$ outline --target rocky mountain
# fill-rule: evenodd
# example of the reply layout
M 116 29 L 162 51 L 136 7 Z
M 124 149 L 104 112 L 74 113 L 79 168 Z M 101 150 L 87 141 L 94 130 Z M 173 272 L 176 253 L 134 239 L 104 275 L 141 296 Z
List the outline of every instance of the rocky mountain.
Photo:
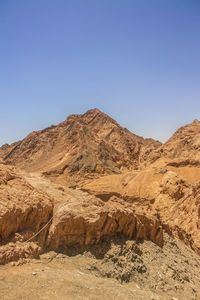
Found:
M 1 239 L 0 250 L 0 264 L 11 261 L 21 256 L 21 258 L 34 257 L 34 250 L 36 257 L 41 253 L 47 249 L 58 251 L 66 247 L 78 245 L 81 247 L 96 244 L 105 236 L 112 236 L 117 234 L 121 234 L 130 238 L 139 239 L 150 239 L 161 247 L 163 244 L 163 233 L 160 221 L 151 213 L 147 214 L 138 207 L 131 205 L 116 197 L 105 202 L 94 196 L 82 191 L 70 189 L 51 182 L 47 179 L 38 174 L 29 174 L 18 171 L 15 168 L 0 164 L 0 235 Z M 30 244 L 29 241 L 37 242 L 37 245 Z M 25 249 L 30 246 L 30 252 Z M 35 232 L 38 233 L 35 237 Z
M 31 259 L 40 258 L 40 264 L 45 256 L 50 257 L 49 264 L 54 268 L 62 268 L 55 257 L 62 257 L 62 263 L 72 267 L 75 260 L 78 265 L 74 270 L 72 283 L 77 289 L 77 276 L 81 275 L 82 291 L 92 281 L 97 284 L 97 278 L 113 278 L 128 285 L 130 294 L 125 299 L 178 299 L 192 299 L 196 300 L 200 298 L 199 272 L 200 260 L 200 175 L 199 138 L 200 122 L 196 120 L 192 123 L 181 128 L 164 144 L 134 135 L 111 118 L 97 109 L 93 109 L 82 115 L 72 115 L 60 124 L 30 134 L 23 140 L 10 145 L 3 145 L 0 149 L 0 265 L 18 261 L 14 266 L 28 263 Z M 119 300 L 124 294 L 124 290 L 115 283 L 119 290 Z M 50 275 L 41 276 L 45 286 Z M 103 281 L 102 285 L 106 294 L 108 281 Z M 69 289 L 66 294 L 74 299 Z M 0 296 L 5 297 L 0 287 Z M 41 274 L 45 270 L 37 268 Z M 60 270 L 59 280 L 63 280 Z M 82 270 L 78 269 L 82 263 Z M 30 270 L 28 266 L 24 271 Z M 75 291 L 80 295 L 81 291 Z
M 168 158 L 177 160 L 177 162 L 180 166 L 189 164 L 192 165 L 199 165 L 200 155 L 200 123 L 198 120 L 194 120 L 192 123 L 182 127 L 178 129 L 175 133 L 163 146 L 163 156 Z
M 137 169 L 140 164 L 140 157 L 142 150 L 148 148 L 155 149 L 159 147 L 161 143 L 152 139 L 145 139 L 134 134 L 122 127 L 115 121 L 107 115 L 97 109 L 93 109 L 82 115 L 71 115 L 63 122 L 57 125 L 30 134 L 23 140 L 10 145 L 3 145 L 0 149 L 0 156 L 6 164 L 14 165 L 24 170 L 31 172 L 41 172 L 56 179 L 58 182 L 62 182 L 69 185 L 79 181 L 84 178 L 88 178 L 106 174 L 120 173 L 132 169 Z
M 192 123 L 179 128 L 172 136 L 169 140 L 162 145 L 156 149 L 146 149 L 146 153 L 143 153 L 143 158 L 145 164 L 146 161 L 146 165 L 149 165 L 161 158 L 170 161 L 172 166 L 188 166 L 186 165 L 195 166 L 199 166 L 200 156 L 200 121 L 194 120 Z

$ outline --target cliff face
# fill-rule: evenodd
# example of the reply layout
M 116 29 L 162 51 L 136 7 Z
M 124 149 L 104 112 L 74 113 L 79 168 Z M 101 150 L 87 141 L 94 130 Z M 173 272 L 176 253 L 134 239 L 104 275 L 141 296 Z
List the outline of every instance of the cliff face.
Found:
M 185 242 L 189 246 L 199 254 L 200 254 L 200 213 L 200 196 L 199 181 L 191 183 L 179 175 L 175 168 L 170 169 L 170 167 L 164 166 L 152 166 L 136 173 L 132 172 L 121 175 L 111 175 L 103 177 L 83 186 L 83 189 L 100 198 L 108 201 L 114 194 L 128 202 L 141 208 L 145 212 L 150 213 L 155 213 L 166 231 L 175 237 L 177 237 Z
M 48 249 L 58 250 L 64 247 L 76 245 L 83 246 L 96 244 L 105 236 L 110 237 L 117 234 L 121 234 L 130 238 L 141 239 L 150 239 L 161 247 L 163 244 L 163 232 L 160 221 L 152 214 L 146 214 L 138 208 L 131 205 L 117 198 L 112 199 L 106 203 L 92 195 L 78 190 L 73 190 L 53 183 L 37 174 L 33 175 L 29 175 L 18 171 L 14 168 L 0 164 L 0 207 L 1 211 L 0 218 L 0 235 L 1 239 L 0 256 L 0 264 L 8 262 L 19 258 L 36 257 L 42 252 Z
M 44 130 L 32 133 L 23 140 L 9 146 L 5 145 L 0 148 L 0 155 L 6 164 L 12 164 L 24 170 L 34 172 L 42 172 L 60 182 L 67 184 L 74 184 L 85 178 L 93 178 L 105 174 L 119 173 L 131 169 L 135 169 L 139 167 L 139 161 L 141 152 L 143 148 L 150 147 L 154 149 L 161 145 L 160 143 L 151 139 L 145 139 L 135 135 L 119 125 L 111 118 L 97 109 L 93 109 L 82 115 L 71 115 L 63 122 L 56 126 L 52 126 Z
M 11 237 L 14 233 L 23 231 L 26 232 L 27 237 L 29 236 L 28 229 L 32 232 L 38 231 L 42 224 L 48 221 L 52 214 L 52 205 L 50 197 L 40 192 L 27 182 L 25 178 L 20 172 L 16 172 L 15 167 L 10 167 L 0 164 L 0 229 L 0 233 L 1 241 L 5 241 Z

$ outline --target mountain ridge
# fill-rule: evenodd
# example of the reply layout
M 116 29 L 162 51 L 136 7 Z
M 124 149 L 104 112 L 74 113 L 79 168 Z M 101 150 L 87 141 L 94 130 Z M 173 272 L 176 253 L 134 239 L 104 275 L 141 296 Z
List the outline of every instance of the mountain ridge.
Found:
M 73 115 L 68 116 L 65 121 L 42 130 L 32 132 L 24 139 L 10 145 L 3 145 L 0 149 L 0 156 L 6 164 L 12 164 L 24 170 L 36 172 L 42 172 L 48 175 L 65 175 L 60 177 L 66 177 L 66 181 L 71 178 L 76 174 L 80 179 L 80 176 L 86 176 L 91 173 L 98 175 L 116 173 L 132 169 L 138 168 L 139 164 L 140 154 L 144 148 L 151 146 L 156 149 L 162 144 L 152 139 L 145 139 L 132 133 L 125 128 L 121 127 L 116 121 L 96 108 L 88 111 L 85 114 Z M 75 177 L 72 181 L 76 181 Z

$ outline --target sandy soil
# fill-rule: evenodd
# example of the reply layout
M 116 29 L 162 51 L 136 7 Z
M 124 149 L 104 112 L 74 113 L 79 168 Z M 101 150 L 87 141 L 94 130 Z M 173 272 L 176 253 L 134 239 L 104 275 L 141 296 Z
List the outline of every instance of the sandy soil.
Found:
M 194 252 L 179 241 L 176 241 L 166 235 L 164 248 L 160 248 L 150 241 L 146 241 L 139 243 L 121 238 L 117 237 L 112 239 L 102 241 L 100 245 L 95 246 L 80 252 L 79 249 L 65 249 L 65 254 L 51 252 L 44 254 L 37 260 L 21 261 L 0 267 L 0 299 L 4 300 L 17 299 L 25 300 L 46 299 L 72 300 L 79 299 L 103 300 L 110 299 L 127 299 L 176 300 L 174 299 L 183 300 L 187 299 L 196 300 L 200 299 L 200 258 Z M 67 256 L 67 252 L 72 254 Z

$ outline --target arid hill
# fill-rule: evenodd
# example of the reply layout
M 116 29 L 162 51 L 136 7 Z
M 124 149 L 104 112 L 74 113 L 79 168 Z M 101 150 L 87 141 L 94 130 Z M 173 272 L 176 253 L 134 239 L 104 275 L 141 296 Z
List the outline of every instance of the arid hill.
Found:
M 194 120 L 193 123 L 187 125 L 182 127 L 176 131 L 174 135 L 163 145 L 163 156 L 167 157 L 171 159 L 176 159 L 180 162 L 176 164 L 179 165 L 199 165 L 200 157 L 200 123 L 198 120 Z M 181 161 L 185 161 L 185 164 L 181 162 Z
M 145 153 L 143 153 L 143 162 L 149 165 L 161 158 L 166 159 L 171 161 L 171 165 L 176 167 L 191 166 L 195 166 L 199 167 L 200 163 L 200 121 L 194 120 L 192 123 L 182 127 L 177 130 L 172 136 L 169 140 L 160 147 L 155 150 L 153 149 L 152 151 L 147 148 Z
M 86 293 L 85 285 L 97 284 L 99 278 L 114 278 L 121 282 L 131 283 L 127 299 L 177 299 L 191 299 L 198 300 L 200 296 L 199 274 L 200 258 L 200 177 L 199 135 L 200 122 L 196 120 L 191 124 L 181 128 L 164 144 L 137 136 L 120 126 L 111 118 L 95 108 L 82 115 L 72 115 L 60 124 L 30 134 L 23 140 L 10 145 L 3 145 L 0 149 L 0 265 L 17 261 L 19 265 L 26 263 L 31 259 L 41 258 L 39 263 L 32 261 L 34 265 L 42 263 L 43 257 L 50 257 L 48 265 L 62 270 L 60 262 L 55 259 L 55 265 L 51 263 L 57 256 L 63 258 L 62 263 L 73 270 L 72 286 L 77 289 L 77 274 L 81 273 L 82 290 Z M 54 281 L 54 286 L 60 293 L 60 297 L 66 293 L 75 300 L 72 291 L 58 288 L 65 273 L 59 273 L 59 281 Z M 125 294 L 124 289 L 115 284 L 119 291 L 118 298 L 112 289 L 112 299 L 121 299 Z M 43 267 L 40 268 L 41 275 L 40 280 L 44 280 L 44 285 L 51 280 L 52 273 L 50 269 L 48 275 L 42 276 Z M 109 281 L 103 281 L 101 295 L 108 294 Z M 37 284 L 35 290 L 30 287 L 27 292 L 38 290 L 38 298 L 44 293 Z M 72 268 L 73 262 L 82 264 L 84 272 L 80 271 L 79 266 Z M 29 272 L 31 266 L 22 266 L 23 272 Z M 20 284 L 24 279 L 19 275 L 18 280 Z M 5 298 L 0 285 L 0 296 Z M 14 282 L 17 271 L 12 274 Z M 138 292 L 136 283 L 142 288 Z M 49 299 L 55 299 L 48 294 Z M 76 295 L 82 295 L 79 290 Z M 3 272 L 8 269 L 2 267 Z M 158 261 L 160 266 L 155 267 Z M 76 256 L 75 261 L 71 256 Z M 103 295 L 101 299 L 107 299 Z
M 174 236 L 179 238 L 183 241 L 200 255 L 200 182 L 190 183 L 185 179 L 169 169 L 165 169 L 156 167 L 150 167 L 137 173 L 131 172 L 121 175 L 110 175 L 103 177 L 83 186 L 83 189 L 95 195 L 102 200 L 107 201 L 114 195 L 116 195 L 125 201 L 133 204 L 139 207 L 146 212 L 154 212 L 162 224 L 166 231 Z
M 145 139 L 134 134 L 122 127 L 115 121 L 107 115 L 97 109 L 93 109 L 82 115 L 71 115 L 63 122 L 57 125 L 30 134 L 23 140 L 10 145 L 5 145 L 0 148 L 0 156 L 6 164 L 14 165 L 24 170 L 31 172 L 40 172 L 68 185 L 79 182 L 85 178 L 94 178 L 104 174 L 115 174 L 138 168 L 140 163 L 140 156 L 142 151 L 147 148 L 155 149 L 159 147 L 161 143 L 152 139 Z

